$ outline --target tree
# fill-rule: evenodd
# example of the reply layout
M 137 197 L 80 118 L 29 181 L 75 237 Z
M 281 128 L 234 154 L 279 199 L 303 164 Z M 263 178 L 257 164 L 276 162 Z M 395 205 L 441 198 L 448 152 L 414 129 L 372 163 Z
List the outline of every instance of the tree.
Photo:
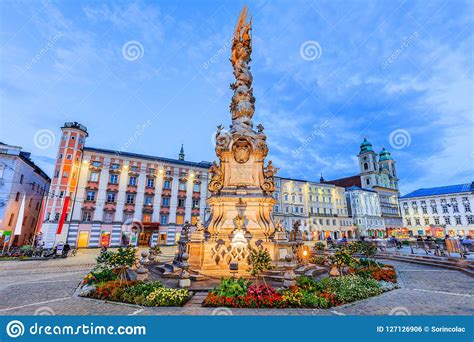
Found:
M 259 281 L 259 277 L 261 273 L 273 268 L 272 264 L 272 260 L 268 250 L 261 248 L 253 249 L 255 248 L 250 248 L 250 253 L 248 257 L 248 263 L 250 266 L 249 270 L 251 274 L 256 277 L 256 283 L 258 287 Z
M 116 252 L 110 251 L 104 252 L 100 254 L 97 258 L 97 267 L 102 268 L 111 269 L 117 272 L 118 277 L 119 281 L 126 281 L 126 272 L 127 268 L 135 266 L 136 261 L 135 248 L 128 246 L 125 248 L 119 247 Z

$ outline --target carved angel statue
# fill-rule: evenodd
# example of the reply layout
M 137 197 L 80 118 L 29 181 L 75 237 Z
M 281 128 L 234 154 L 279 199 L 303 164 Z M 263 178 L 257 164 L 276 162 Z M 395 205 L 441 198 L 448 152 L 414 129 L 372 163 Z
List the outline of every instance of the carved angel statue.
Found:
M 276 232 L 283 232 L 284 230 L 282 223 L 282 220 L 281 219 L 277 221 L 275 227 Z
M 195 227 L 196 225 L 196 231 L 199 232 L 204 231 L 205 229 L 205 228 L 201 221 L 200 217 L 198 217 L 196 221 Z
M 264 126 L 262 124 L 258 124 L 257 127 L 257 131 L 258 133 L 262 133 L 264 130 Z
M 215 162 L 217 161 L 213 161 L 213 163 L 211 167 L 210 166 L 210 171 L 212 175 L 212 180 L 221 180 L 222 178 L 222 170 L 220 165 Z
M 267 165 L 264 169 L 264 174 L 265 178 L 272 179 L 276 173 L 277 173 L 279 169 L 274 167 L 271 160 L 270 160 Z
M 300 230 L 301 222 L 302 221 L 298 220 L 293 223 L 293 227 L 292 231 L 296 233 L 298 233 Z

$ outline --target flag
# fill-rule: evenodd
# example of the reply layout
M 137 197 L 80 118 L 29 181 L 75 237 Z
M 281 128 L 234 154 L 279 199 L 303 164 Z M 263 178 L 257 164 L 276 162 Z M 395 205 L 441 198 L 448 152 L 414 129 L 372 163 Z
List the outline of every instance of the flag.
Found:
M 64 202 L 61 215 L 60 220 L 58 224 L 57 235 L 61 234 L 65 219 L 66 219 L 67 212 L 69 201 L 70 196 L 66 196 L 64 200 Z
M 22 201 L 19 209 L 18 216 L 18 217 L 14 231 L 14 235 L 16 236 L 21 234 L 22 227 L 23 223 L 24 214 L 25 200 L 25 194 L 23 194 Z

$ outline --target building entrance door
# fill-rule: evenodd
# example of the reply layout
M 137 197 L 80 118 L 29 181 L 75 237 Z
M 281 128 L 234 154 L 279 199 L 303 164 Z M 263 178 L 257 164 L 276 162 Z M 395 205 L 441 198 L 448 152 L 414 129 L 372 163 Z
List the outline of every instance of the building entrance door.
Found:
M 78 248 L 83 248 L 88 247 L 89 233 L 88 231 L 80 231 L 78 236 L 77 247 Z
M 141 234 L 140 232 L 139 242 L 139 246 L 149 246 L 150 244 L 151 232 L 142 232 Z

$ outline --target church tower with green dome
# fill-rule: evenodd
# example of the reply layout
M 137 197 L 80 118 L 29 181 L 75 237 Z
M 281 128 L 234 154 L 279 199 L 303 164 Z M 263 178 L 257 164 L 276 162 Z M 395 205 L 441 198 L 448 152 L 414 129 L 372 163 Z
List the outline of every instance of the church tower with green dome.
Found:
M 379 170 L 381 177 L 381 183 L 380 185 L 391 189 L 398 190 L 398 180 L 396 172 L 395 163 L 389 151 L 387 151 L 384 146 L 379 155 Z
M 377 174 L 378 170 L 377 159 L 377 155 L 374 151 L 371 143 L 365 138 L 360 146 L 360 152 L 358 155 L 361 181 L 362 187 L 371 187 L 377 184 Z

